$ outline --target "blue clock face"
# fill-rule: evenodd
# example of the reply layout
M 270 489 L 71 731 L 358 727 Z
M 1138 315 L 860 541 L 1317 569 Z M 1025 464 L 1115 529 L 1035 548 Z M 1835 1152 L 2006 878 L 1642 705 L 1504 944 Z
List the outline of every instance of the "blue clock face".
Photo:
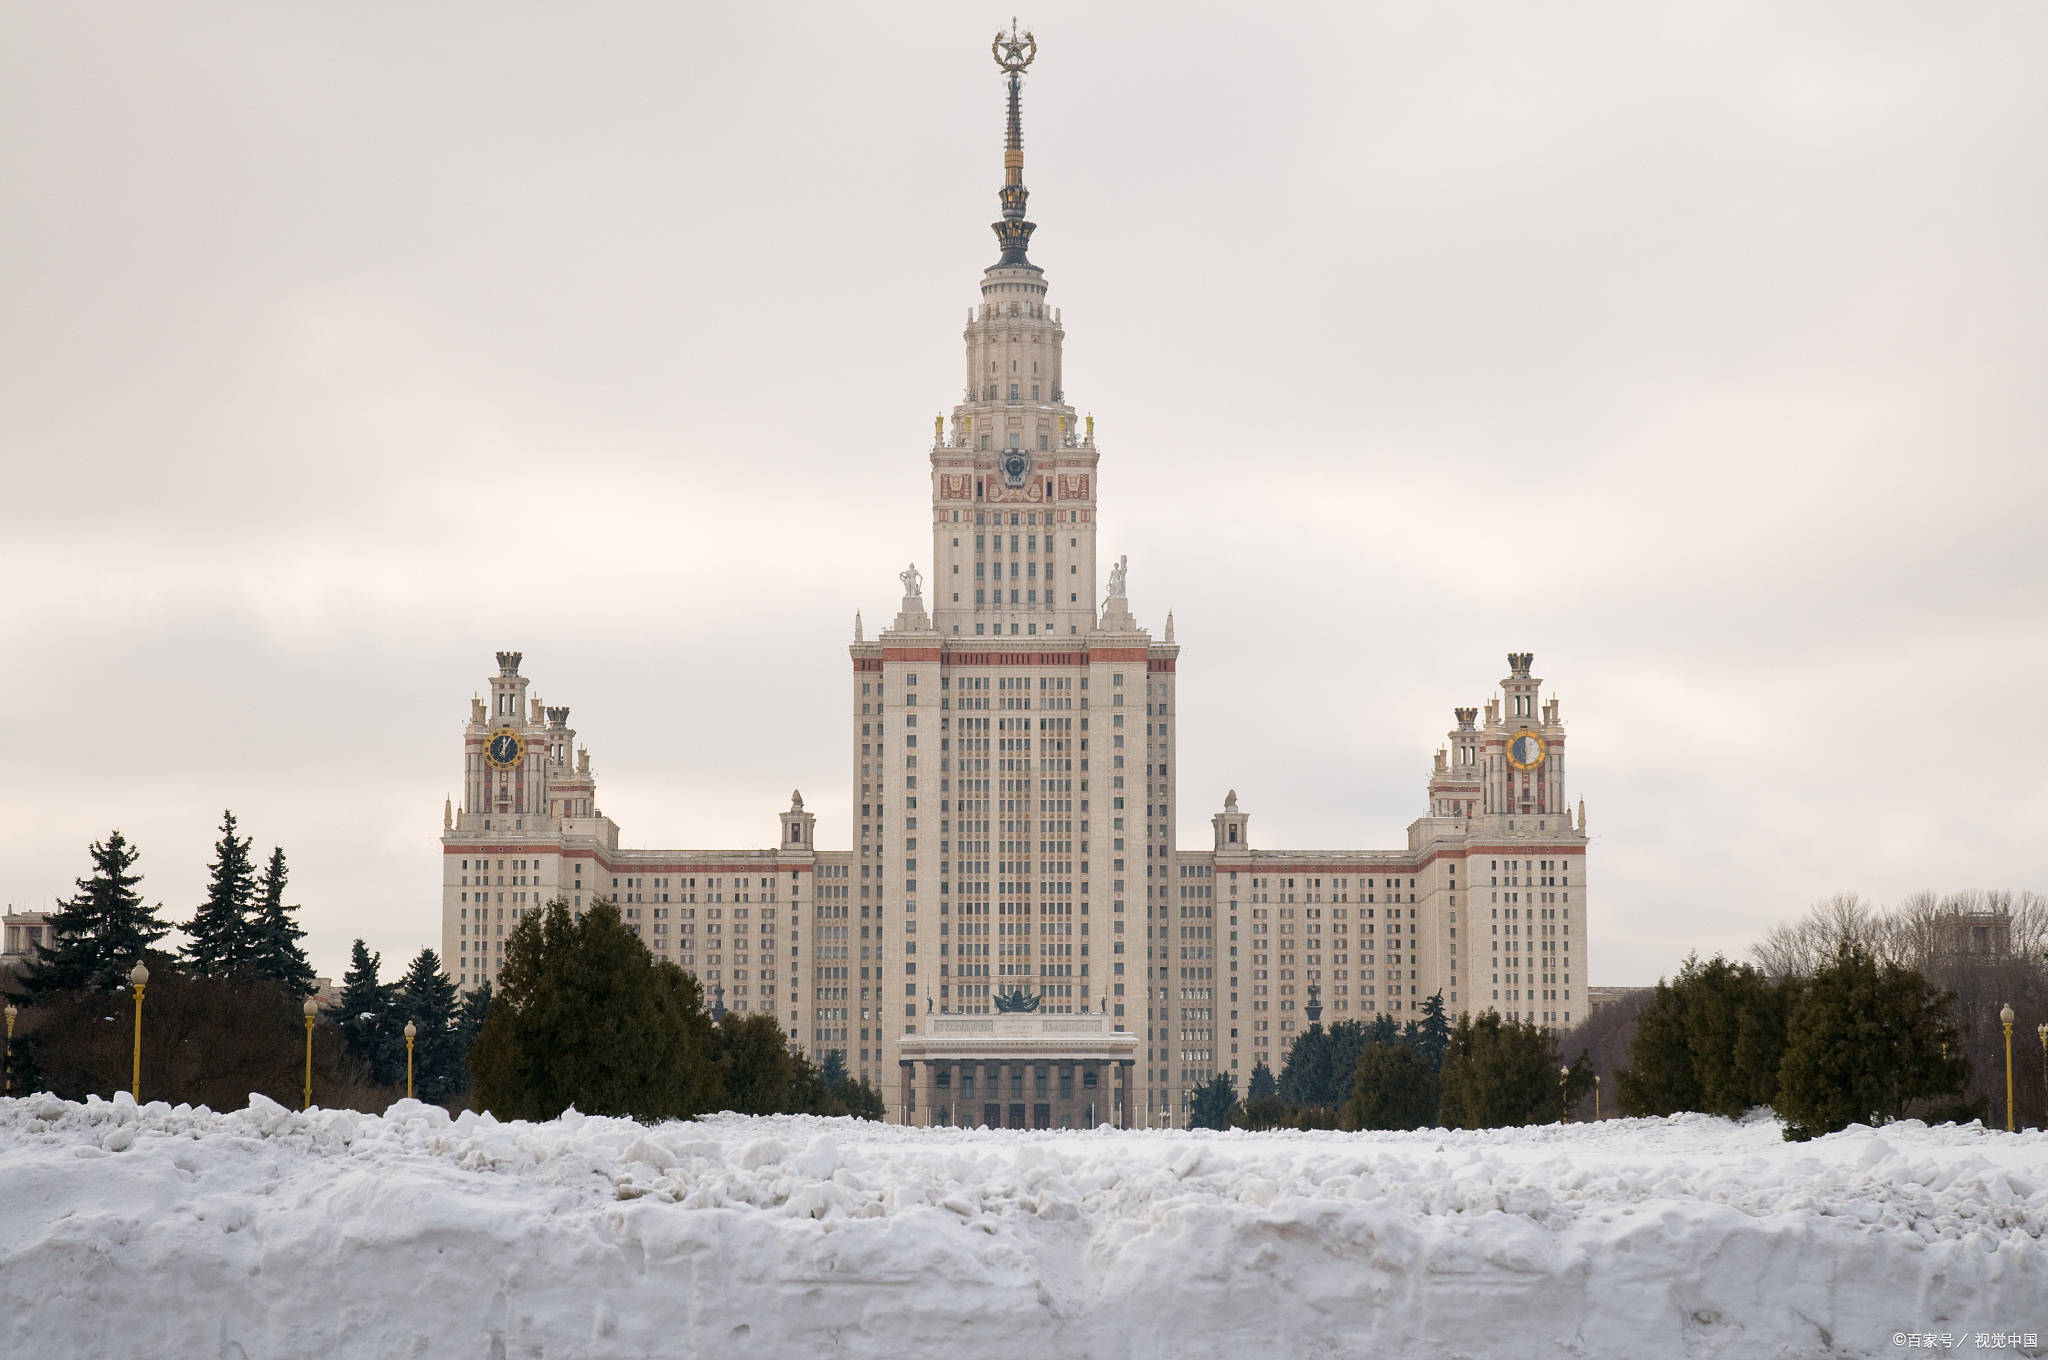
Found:
M 494 766 L 507 767 L 516 764 L 522 754 L 523 744 L 520 738 L 512 731 L 500 731 L 493 736 L 487 746 L 487 757 Z
M 1507 750 L 1509 762 L 1519 769 L 1530 769 L 1542 763 L 1547 753 L 1546 745 L 1539 735 L 1525 729 L 1517 733 L 1509 739 Z

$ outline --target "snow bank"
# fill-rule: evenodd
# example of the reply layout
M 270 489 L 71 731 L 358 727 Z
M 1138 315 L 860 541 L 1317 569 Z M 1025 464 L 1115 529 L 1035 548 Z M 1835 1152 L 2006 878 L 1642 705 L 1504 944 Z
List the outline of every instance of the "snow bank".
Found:
M 543 1124 L 504 1123 L 403 1101 L 381 1117 L 338 1111 L 291 1112 L 259 1097 L 241 1112 L 42 1097 L 0 1101 L 0 1355 L 164 1357 L 999 1356 L 1737 1356 L 1901 1354 L 1894 1334 L 2048 1334 L 2048 1136 L 1905 1124 L 1788 1146 L 1774 1122 L 1685 1117 L 1478 1133 L 1306 1134 L 923 1131 L 809 1117 L 719 1118 L 653 1127 L 571 1113 Z

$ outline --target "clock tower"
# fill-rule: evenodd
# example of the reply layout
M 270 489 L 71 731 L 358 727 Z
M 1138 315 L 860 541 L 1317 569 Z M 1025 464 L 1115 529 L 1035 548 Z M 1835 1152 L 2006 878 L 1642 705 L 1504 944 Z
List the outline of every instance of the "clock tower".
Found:
M 1007 77 L 1007 117 L 1000 219 L 992 225 L 1000 246 L 1000 258 L 983 272 L 980 304 L 970 311 L 965 330 L 965 386 L 950 420 L 936 418 L 930 459 L 934 542 L 933 623 L 941 637 L 1082 637 L 1095 626 L 1098 459 L 1091 417 L 1083 421 L 1066 398 L 1063 374 L 1063 327 L 1058 310 L 1048 307 L 1045 275 L 1026 254 L 1035 225 L 1026 219 L 1020 76 L 1036 55 L 1035 42 L 1014 35 L 998 42 L 997 59 Z

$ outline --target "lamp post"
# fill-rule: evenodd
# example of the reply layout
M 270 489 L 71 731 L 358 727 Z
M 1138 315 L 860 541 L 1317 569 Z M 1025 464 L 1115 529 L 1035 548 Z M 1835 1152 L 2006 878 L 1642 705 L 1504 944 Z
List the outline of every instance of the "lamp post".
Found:
M 305 1054 L 302 1111 L 310 1108 L 311 1097 L 313 1032 L 317 1011 L 317 1004 L 311 996 L 303 1002 L 302 1009 L 305 1031 Z
M 150 971 L 143 962 L 139 961 L 129 973 L 134 995 L 134 1025 L 132 1055 L 131 1095 L 140 1106 L 140 1068 L 143 1002 Z
M 416 1025 L 412 1021 L 408 1021 L 404 1029 L 407 1054 L 407 1098 L 412 1099 L 414 1095 L 414 1048 L 417 1031 Z
M 1568 1082 L 1571 1069 L 1567 1066 L 1560 1066 L 1560 1075 L 1561 1123 L 1569 1124 Z
M 1600 1099 L 1600 1076 L 1596 1073 L 1593 1078 L 1595 1091 L 1595 1123 L 1601 1119 Z
M 0 1082 L 0 1094 L 11 1095 L 11 1041 L 18 1013 L 17 1007 L 11 1003 L 4 1008 L 6 1036 L 4 1054 L 4 1082 Z M 2044 1027 L 2044 1045 L 2048 1045 L 2048 1027 Z
M 2002 1006 L 2000 1013 L 2004 1036 L 2005 1061 L 2007 1093 L 2006 1126 L 2008 1132 L 2014 1131 L 2014 1111 L 2011 1046 L 2012 1032 L 2015 1015 L 2009 1003 Z

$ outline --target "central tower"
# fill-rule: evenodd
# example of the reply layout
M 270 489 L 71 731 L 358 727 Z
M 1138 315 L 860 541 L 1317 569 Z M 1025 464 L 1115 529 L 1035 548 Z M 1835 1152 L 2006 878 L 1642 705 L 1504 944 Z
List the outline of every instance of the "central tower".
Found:
M 977 1017 L 1022 1004 L 1076 1026 L 1085 1012 L 1110 1031 L 1133 1036 L 1145 1016 L 1145 1058 L 1108 1108 L 1139 1123 L 1166 1086 L 1164 1046 L 1188 998 L 1208 1007 L 1214 964 L 1165 945 L 1166 882 L 1174 867 L 1173 686 L 1178 648 L 1140 628 L 1126 601 L 1124 564 L 1097 581 L 1098 456 L 1091 420 L 1080 420 L 1065 394 L 1061 317 L 1048 306 L 1045 273 L 1030 260 L 1022 126 L 1022 76 L 1037 54 L 1033 37 L 1012 30 L 992 47 L 1008 91 L 996 261 L 986 268 L 965 331 L 965 388 L 949 419 L 937 417 L 931 450 L 932 576 L 904 570 L 902 604 L 888 628 L 852 642 L 854 873 L 858 1023 L 848 1066 L 878 1081 L 893 1117 L 919 1122 L 902 1047 L 944 1015 Z
M 1095 624 L 1097 454 L 1091 429 L 1079 429 L 1075 408 L 1066 402 L 1062 357 L 1064 333 L 1058 313 L 1047 306 L 1045 273 L 1027 257 L 1034 224 L 1027 220 L 1021 111 L 1021 77 L 1036 55 L 1035 40 L 1015 33 L 994 43 L 995 60 L 1006 75 L 1008 99 L 1000 218 L 992 225 L 1001 253 L 981 277 L 981 304 L 970 313 L 964 333 L 965 385 L 950 422 L 937 419 L 931 456 L 934 541 L 933 620 L 942 637 L 1080 637 Z

